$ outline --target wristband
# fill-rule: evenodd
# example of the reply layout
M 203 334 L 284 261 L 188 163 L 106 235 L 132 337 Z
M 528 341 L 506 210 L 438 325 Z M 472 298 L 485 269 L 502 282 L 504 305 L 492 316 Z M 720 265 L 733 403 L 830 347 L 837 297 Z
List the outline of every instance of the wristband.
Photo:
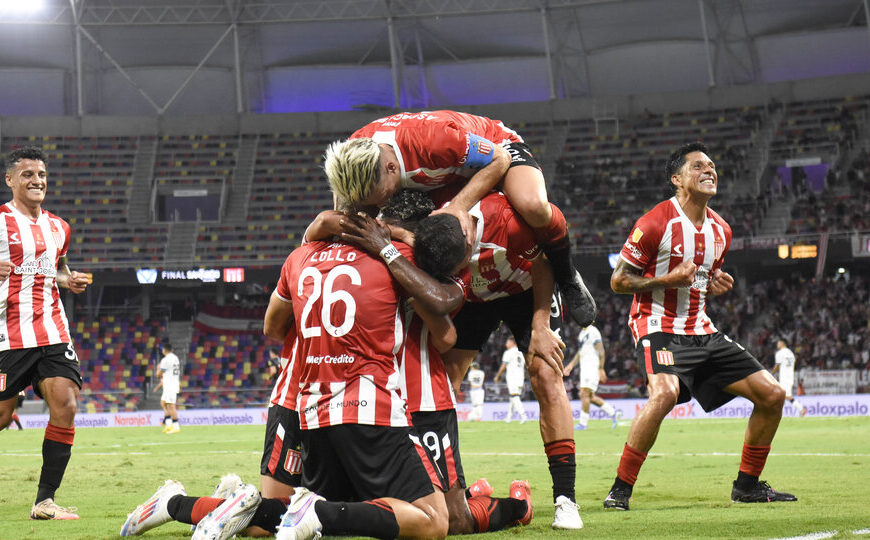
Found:
M 389 265 L 393 261 L 401 256 L 401 254 L 395 246 L 391 242 L 381 250 L 379 254 L 382 259 Z

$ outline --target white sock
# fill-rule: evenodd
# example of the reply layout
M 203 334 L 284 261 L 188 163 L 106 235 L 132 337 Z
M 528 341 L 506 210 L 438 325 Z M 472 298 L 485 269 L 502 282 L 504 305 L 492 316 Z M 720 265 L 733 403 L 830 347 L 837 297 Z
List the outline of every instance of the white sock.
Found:
M 589 418 L 589 413 L 581 411 L 579 421 L 579 425 L 586 427 L 588 426 Z
M 521 400 L 519 396 L 512 396 L 511 399 L 511 409 L 517 412 L 521 419 L 525 419 L 525 412 L 524 407 Z
M 172 419 L 170 418 L 166 418 L 164 421 L 165 426 L 171 426 L 172 422 Z
M 792 401 L 793 406 L 797 409 L 800 414 L 805 408 L 799 401 L 795 399 L 795 400 Z
M 604 411 L 606 415 L 610 417 L 614 416 L 616 412 L 614 408 L 609 403 L 605 402 L 604 404 L 599 407 Z

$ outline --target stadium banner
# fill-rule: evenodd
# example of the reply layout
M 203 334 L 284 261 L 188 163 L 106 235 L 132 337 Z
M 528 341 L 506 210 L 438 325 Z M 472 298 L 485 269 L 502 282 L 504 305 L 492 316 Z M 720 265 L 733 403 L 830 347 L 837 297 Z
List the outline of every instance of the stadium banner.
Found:
M 800 381 L 804 392 L 808 395 L 843 394 L 856 393 L 858 385 L 859 373 L 857 369 L 837 370 L 818 370 L 800 369 L 797 374 L 797 380 Z
M 265 425 L 267 418 L 267 408 L 241 408 L 237 409 L 191 409 L 178 411 L 180 426 L 257 425 Z M 870 416 L 870 394 L 850 395 L 801 396 L 800 401 L 808 409 L 808 416 L 838 417 L 847 416 Z M 102 413 L 77 413 L 75 421 L 75 428 L 98 427 L 161 427 L 164 415 L 159 409 L 150 411 Z M 673 419 L 734 418 L 748 418 L 752 411 L 752 403 L 742 398 L 736 398 L 729 403 L 710 413 L 705 413 L 695 400 L 676 406 L 668 416 Z M 633 419 L 646 401 L 642 399 L 607 400 L 615 409 L 623 413 L 623 420 Z M 507 418 L 508 402 L 486 402 L 484 406 L 483 421 L 503 421 Z M 48 414 L 23 414 L 19 416 L 25 429 L 44 429 L 48 421 Z M 539 420 L 538 402 L 523 402 L 529 420 Z M 460 421 L 466 421 L 472 408 L 469 403 L 458 403 L 457 414 Z M 592 405 L 589 418 L 596 420 L 608 419 L 598 407 Z M 581 409 L 580 401 L 571 401 L 572 415 L 578 420 Z M 787 402 L 783 412 L 784 416 L 799 416 L 798 411 Z
M 807 416 L 833 417 L 854 416 L 870 416 L 870 394 L 800 396 L 799 400 L 808 410 Z M 702 419 L 747 418 L 752 414 L 753 404 L 749 401 L 739 397 L 707 414 L 694 398 L 689 402 L 675 406 L 667 417 L 674 419 Z M 632 420 L 647 400 L 643 399 L 613 399 L 606 401 L 618 411 L 622 411 L 622 420 Z M 507 420 L 508 402 L 486 402 L 484 406 L 482 421 L 503 421 Z M 539 420 L 538 402 L 523 402 L 529 420 Z M 459 421 L 466 421 L 471 411 L 471 403 L 459 403 L 456 408 Z M 593 405 L 590 408 L 590 418 L 594 420 L 609 419 L 600 408 Z M 783 417 L 799 417 L 799 411 L 787 401 L 783 409 Z M 573 416 L 576 421 L 580 418 L 581 406 L 579 399 L 570 402 Z M 513 421 L 519 421 L 518 415 L 514 415 Z
M 213 409 L 191 409 L 178 411 L 180 426 L 252 425 L 265 425 L 267 418 L 267 408 Z M 77 413 L 75 421 L 75 428 L 96 427 L 159 427 L 163 425 L 164 413 L 160 409 L 134 412 L 89 413 Z M 24 428 L 43 429 L 48 421 L 48 414 L 37 414 L 33 415 L 21 414 L 20 418 Z

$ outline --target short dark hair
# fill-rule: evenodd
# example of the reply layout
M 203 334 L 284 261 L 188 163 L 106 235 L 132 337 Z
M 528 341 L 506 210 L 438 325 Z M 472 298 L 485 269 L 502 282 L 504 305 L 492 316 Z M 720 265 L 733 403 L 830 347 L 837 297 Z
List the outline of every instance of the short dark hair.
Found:
M 703 143 L 699 141 L 684 144 L 671 153 L 666 165 L 666 177 L 667 181 L 676 192 L 676 187 L 671 182 L 671 177 L 676 174 L 686 162 L 685 158 L 687 154 L 698 151 L 709 154 L 707 146 Z
M 461 263 L 465 256 L 466 247 L 465 240 L 458 218 L 450 214 L 439 214 L 425 218 L 418 223 L 415 234 L 414 256 L 418 267 L 440 281 L 448 281 L 452 271 Z
M 172 352 L 173 350 L 171 343 L 165 342 L 163 343 L 161 343 L 161 348 L 167 351 Z
M 428 216 L 435 208 L 435 204 L 428 195 L 420 191 L 407 189 L 403 189 L 394 194 L 380 210 L 380 216 L 382 219 L 394 221 L 412 228 L 417 223 Z
M 26 146 L 12 151 L 7 154 L 4 165 L 5 171 L 9 172 L 14 168 L 19 161 L 23 159 L 38 160 L 42 161 L 47 166 L 48 164 L 47 155 L 41 147 L 33 146 Z

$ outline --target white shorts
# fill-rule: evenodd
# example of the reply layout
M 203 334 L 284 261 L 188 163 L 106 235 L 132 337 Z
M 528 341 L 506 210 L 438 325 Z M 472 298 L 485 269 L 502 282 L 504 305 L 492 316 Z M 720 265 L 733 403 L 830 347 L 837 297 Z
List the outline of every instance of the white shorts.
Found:
M 523 386 L 524 386 L 522 381 L 518 382 L 514 381 L 507 381 L 507 388 L 509 396 L 517 395 L 521 395 L 523 391 Z
M 780 377 L 779 383 L 784 390 L 787 398 L 791 398 L 793 395 L 794 377 Z
M 589 388 L 593 393 L 597 391 L 599 383 L 599 362 L 597 357 L 594 362 L 585 363 L 581 361 L 580 369 L 579 386 L 582 388 Z
M 165 403 L 172 404 L 176 404 L 178 391 L 174 389 L 168 389 L 164 388 L 161 397 L 161 401 Z
M 469 393 L 472 406 L 481 406 L 484 404 L 485 396 L 485 389 L 471 389 Z

